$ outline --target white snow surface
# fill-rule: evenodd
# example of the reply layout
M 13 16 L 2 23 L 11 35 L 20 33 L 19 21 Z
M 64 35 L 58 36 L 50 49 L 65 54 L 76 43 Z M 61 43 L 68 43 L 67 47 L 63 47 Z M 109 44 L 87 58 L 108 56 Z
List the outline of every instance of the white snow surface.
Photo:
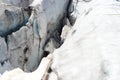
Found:
M 84 3 L 86 5 L 79 5 L 83 3 L 83 2 L 78 2 L 77 5 L 78 7 L 76 8 L 79 13 L 80 11 L 80 14 L 77 14 L 77 18 L 75 23 L 71 31 L 70 30 L 66 40 L 62 46 L 53 53 L 54 55 L 52 67 L 53 71 L 58 77 L 58 79 L 63 80 L 120 80 L 120 35 L 120 19 L 120 3 L 114 0 L 92 0 L 94 1 Z M 83 11 L 81 14 L 81 10 Z

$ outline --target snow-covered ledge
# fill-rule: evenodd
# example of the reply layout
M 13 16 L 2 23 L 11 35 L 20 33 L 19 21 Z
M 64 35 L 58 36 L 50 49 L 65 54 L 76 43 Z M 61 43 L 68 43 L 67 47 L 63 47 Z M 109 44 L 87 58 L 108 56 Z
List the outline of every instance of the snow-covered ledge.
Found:
M 26 73 L 22 71 L 22 70 L 18 68 L 8 72 L 6 71 L 1 77 L 0 75 L 0 80 L 46 80 L 46 75 L 49 68 L 51 64 L 52 60 L 52 55 L 51 54 L 47 56 L 48 57 L 43 58 L 38 68 L 36 68 L 38 69 L 31 73 Z
M 69 33 L 63 45 L 58 49 L 54 51 L 53 56 L 53 61 L 52 68 L 53 72 L 50 75 L 50 76 L 49 80 L 96 80 L 120 80 L 120 4 L 118 1 L 114 0 L 92 0 L 89 2 L 87 2 L 84 0 L 79 1 L 80 0 L 72 0 L 74 1 L 78 1 L 77 4 L 74 10 L 76 10 L 75 12 L 73 11 L 74 14 L 77 10 L 77 13 L 73 16 L 76 16 L 77 15 L 75 24 L 74 25 L 72 29 Z M 56 77 L 57 75 L 57 79 Z

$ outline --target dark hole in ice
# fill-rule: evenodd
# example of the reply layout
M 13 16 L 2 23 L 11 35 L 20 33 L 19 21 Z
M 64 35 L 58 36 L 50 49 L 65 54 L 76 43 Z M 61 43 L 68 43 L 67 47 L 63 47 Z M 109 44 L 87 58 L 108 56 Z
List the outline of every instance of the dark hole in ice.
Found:
M 4 61 L 2 61 L 1 64 L 2 67 L 4 65 Z
M 23 51 L 24 53 L 25 54 L 29 49 L 27 46 Z
M 28 60 L 28 58 L 25 58 L 24 61 L 27 62 Z
M 43 57 L 47 57 L 50 52 L 48 51 L 44 51 L 43 56 Z

